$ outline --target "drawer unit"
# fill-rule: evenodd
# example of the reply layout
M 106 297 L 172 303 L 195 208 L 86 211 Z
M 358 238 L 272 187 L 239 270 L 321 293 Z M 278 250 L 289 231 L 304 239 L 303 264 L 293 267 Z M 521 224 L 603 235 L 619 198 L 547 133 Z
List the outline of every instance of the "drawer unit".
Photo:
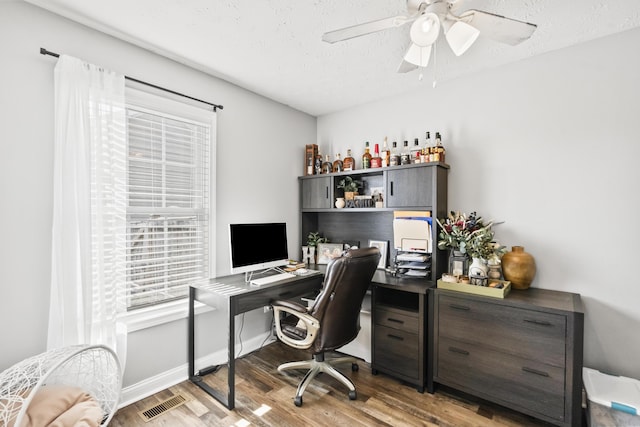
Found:
M 375 314 L 376 324 L 388 327 L 389 328 L 397 329 L 416 334 L 419 332 L 419 320 L 417 314 L 406 311 L 396 310 L 382 307 L 378 307 L 375 309 L 376 315 Z
M 376 363 L 387 367 L 387 371 L 407 377 L 414 378 L 419 369 L 419 362 L 418 358 L 419 352 L 417 334 L 408 332 L 404 330 L 390 328 L 376 324 L 375 328 L 376 340 L 376 347 L 374 351 L 374 359 Z
M 414 385 L 419 392 L 423 392 L 425 388 L 427 367 L 426 322 L 426 287 L 417 288 L 425 293 L 400 290 L 376 284 L 373 289 L 374 308 L 373 312 L 372 357 L 372 371 L 375 375 L 380 371 Z
M 449 296 L 440 296 L 439 301 L 439 334 L 463 341 L 481 344 L 499 351 L 532 358 L 556 366 L 565 366 L 565 357 L 566 317 L 549 313 L 505 307 L 496 310 L 494 304 L 477 301 L 467 300 Z
M 508 401 L 523 408 L 534 408 L 538 411 L 559 420 L 564 414 L 564 369 L 544 364 L 534 360 L 526 359 L 492 350 L 484 347 L 441 337 L 438 352 L 438 359 L 447 361 L 439 367 L 438 374 L 441 379 L 446 380 L 451 384 L 457 384 L 472 390 L 477 394 L 490 390 L 495 397 L 504 401 Z
M 434 289 L 430 307 L 434 317 L 430 331 L 430 353 L 432 362 L 433 382 L 444 384 L 561 426 L 581 425 L 581 388 L 583 316 L 579 295 L 539 289 L 512 292 L 506 299 L 496 299 L 450 291 Z M 429 382 L 429 391 L 433 391 L 433 383 Z

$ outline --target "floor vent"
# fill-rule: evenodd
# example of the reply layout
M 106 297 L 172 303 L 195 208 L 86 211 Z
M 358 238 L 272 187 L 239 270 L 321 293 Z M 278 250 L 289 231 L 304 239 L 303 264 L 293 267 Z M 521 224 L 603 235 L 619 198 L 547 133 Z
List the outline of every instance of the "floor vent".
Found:
M 180 394 L 178 394 L 150 408 L 143 411 L 138 412 L 145 422 L 150 421 L 156 418 L 170 410 L 180 406 L 188 401 L 187 399 Z

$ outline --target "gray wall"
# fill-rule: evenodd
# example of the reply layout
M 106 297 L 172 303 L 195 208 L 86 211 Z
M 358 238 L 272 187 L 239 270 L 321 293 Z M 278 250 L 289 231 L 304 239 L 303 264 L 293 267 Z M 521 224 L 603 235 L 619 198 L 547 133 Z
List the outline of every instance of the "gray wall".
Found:
M 299 254 L 299 220 L 297 198 L 297 176 L 303 172 L 302 160 L 305 144 L 314 143 L 316 136 L 316 119 L 308 115 L 182 65 L 19 1 L 2 1 L 0 5 L 0 43 L 2 53 L 0 71 L 0 116 L 2 120 L 0 143 L 0 234 L 2 241 L 0 248 L 0 324 L 5 325 L 1 330 L 0 371 L 24 358 L 45 351 L 47 330 L 50 276 L 52 205 L 53 135 L 53 71 L 55 58 L 38 54 L 41 46 L 58 53 L 70 54 L 139 79 L 224 105 L 224 110 L 218 113 L 217 150 L 217 238 L 215 243 L 217 270 L 220 275 L 229 272 L 227 224 L 236 221 L 287 221 L 291 257 Z M 186 363 L 186 321 L 182 320 L 131 333 L 124 383 L 128 386 Z M 247 315 L 242 336 L 244 341 L 267 331 L 269 318 L 260 311 Z M 220 335 L 200 333 L 201 355 L 224 346 L 224 330 Z M 208 314 L 201 325 L 216 324 L 215 314 Z
M 532 286 L 581 293 L 585 307 L 585 366 L 640 379 L 640 339 L 636 333 L 640 328 L 638 261 L 639 256 L 637 214 L 640 210 L 640 169 L 637 164 L 640 156 L 638 105 L 640 97 L 640 54 L 640 29 L 619 34 L 452 81 L 440 81 L 435 91 L 426 72 L 423 90 L 318 118 L 318 142 L 322 151 L 332 146 L 344 153 L 348 147 L 361 154 L 366 140 L 381 143 L 386 135 L 390 141 L 423 137 L 426 130 L 442 132 L 451 170 L 449 176 L 449 209 L 470 212 L 476 210 L 487 219 L 504 220 L 495 230 L 500 242 L 509 246 L 521 245 L 536 258 L 538 272 Z

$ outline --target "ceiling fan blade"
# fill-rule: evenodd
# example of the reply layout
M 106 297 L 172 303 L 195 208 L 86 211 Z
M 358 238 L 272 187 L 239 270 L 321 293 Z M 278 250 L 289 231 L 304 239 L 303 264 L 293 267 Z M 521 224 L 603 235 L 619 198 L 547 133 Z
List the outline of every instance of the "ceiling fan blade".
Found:
M 482 11 L 476 10 L 468 10 L 461 14 L 458 19 L 480 30 L 481 34 L 500 42 L 512 45 L 516 45 L 530 38 L 537 27 L 535 24 L 529 23 Z
M 414 20 L 419 15 L 406 16 L 400 15 L 369 22 L 328 32 L 323 34 L 322 40 L 329 43 L 333 43 L 349 39 L 395 27 L 399 27 Z
M 402 60 L 402 61 L 398 67 L 397 72 L 400 73 L 406 73 L 414 70 L 418 68 L 418 66 L 414 64 L 408 62 L 404 60 Z

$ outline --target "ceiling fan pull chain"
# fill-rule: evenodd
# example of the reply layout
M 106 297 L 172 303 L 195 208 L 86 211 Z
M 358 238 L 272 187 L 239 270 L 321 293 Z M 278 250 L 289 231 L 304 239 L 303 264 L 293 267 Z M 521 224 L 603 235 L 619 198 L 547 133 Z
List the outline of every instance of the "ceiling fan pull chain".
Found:
M 436 41 L 433 45 L 433 83 L 432 85 L 434 89 L 436 88 L 437 84 L 437 76 L 436 78 L 437 72 L 437 43 Z

